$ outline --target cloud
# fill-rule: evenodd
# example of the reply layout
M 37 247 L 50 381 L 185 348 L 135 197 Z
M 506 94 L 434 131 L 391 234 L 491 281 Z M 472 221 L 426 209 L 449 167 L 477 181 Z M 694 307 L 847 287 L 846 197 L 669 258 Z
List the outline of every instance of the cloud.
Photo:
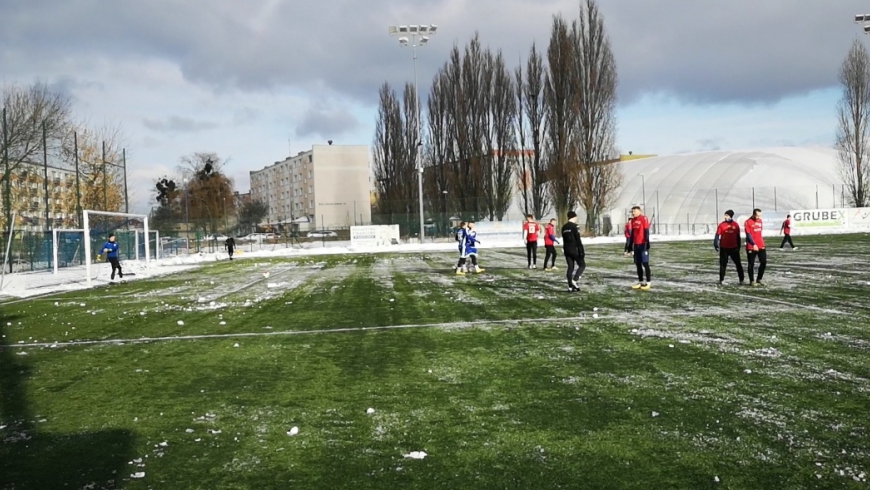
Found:
M 214 129 L 220 127 L 217 123 L 205 121 L 198 121 L 191 118 L 176 116 L 171 116 L 164 121 L 149 119 L 143 119 L 142 124 L 147 128 L 157 132 L 176 133 L 192 133 Z
M 206 0 L 130 2 L 103 2 L 96 0 L 45 0 L 38 2 L 6 2 L 0 24 L 0 65 L 7 67 L 53 59 L 75 65 L 76 59 L 144 57 L 168 60 L 180 67 L 185 79 L 219 90 L 239 89 L 253 91 L 292 87 L 320 96 L 343 95 L 373 106 L 379 84 L 386 80 L 396 85 L 413 79 L 410 50 L 401 48 L 387 33 L 387 25 L 420 19 L 439 24 L 439 32 L 418 55 L 420 82 L 426 86 L 437 68 L 444 63 L 454 42 L 464 45 L 477 29 L 485 45 L 502 50 L 513 65 L 526 56 L 533 40 L 545 51 L 553 14 L 561 13 L 570 20 L 577 16 L 578 0 L 438 0 L 424 4 L 391 0 L 308 2 Z M 731 102 L 745 104 L 770 103 L 789 96 L 836 84 L 837 69 L 860 28 L 851 23 L 852 15 L 866 7 L 863 0 L 844 0 L 832 3 L 813 0 L 732 0 L 722 2 L 623 0 L 616 2 L 600 1 L 619 67 L 621 100 L 628 103 L 645 94 L 667 93 L 692 104 Z
M 333 110 L 313 107 L 309 107 L 296 129 L 296 136 L 311 136 L 318 135 L 325 138 L 333 138 L 350 132 L 354 130 L 359 126 L 359 122 L 354 115 L 345 109 Z
M 722 149 L 723 138 L 716 137 L 718 138 L 707 138 L 701 139 L 697 141 L 698 151 L 717 151 Z

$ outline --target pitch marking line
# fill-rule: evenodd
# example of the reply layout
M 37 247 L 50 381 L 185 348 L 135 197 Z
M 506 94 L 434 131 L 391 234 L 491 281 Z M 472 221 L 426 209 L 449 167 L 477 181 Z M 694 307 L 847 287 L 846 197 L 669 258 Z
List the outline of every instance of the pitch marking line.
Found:
M 133 339 L 115 339 L 41 343 L 0 345 L 0 350 L 7 348 L 54 347 L 143 343 L 163 341 L 196 340 L 240 338 L 323 334 L 330 333 L 347 333 L 369 331 L 378 331 L 431 328 L 466 328 L 484 325 L 513 325 L 525 323 L 552 323 L 564 321 L 581 321 L 586 319 L 582 316 L 572 316 L 570 317 L 561 317 L 497 320 L 483 320 L 479 321 L 423 324 L 414 324 L 367 327 L 351 327 L 332 329 L 287 331 L 265 332 L 246 332 L 222 334 L 210 334 L 179 336 L 153 337 L 145 337 Z

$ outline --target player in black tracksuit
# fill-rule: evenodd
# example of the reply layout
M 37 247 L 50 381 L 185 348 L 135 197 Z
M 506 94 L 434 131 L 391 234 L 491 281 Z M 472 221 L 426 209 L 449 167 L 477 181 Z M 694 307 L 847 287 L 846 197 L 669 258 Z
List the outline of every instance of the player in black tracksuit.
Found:
M 225 242 L 225 247 L 228 252 L 229 258 L 231 260 L 233 260 L 233 256 L 235 247 L 235 242 L 233 237 L 228 237 Z
M 568 220 L 562 228 L 563 252 L 567 262 L 567 278 L 570 292 L 579 291 L 578 282 L 586 268 L 585 257 L 585 251 L 577 225 L 577 215 L 573 210 L 567 213 Z

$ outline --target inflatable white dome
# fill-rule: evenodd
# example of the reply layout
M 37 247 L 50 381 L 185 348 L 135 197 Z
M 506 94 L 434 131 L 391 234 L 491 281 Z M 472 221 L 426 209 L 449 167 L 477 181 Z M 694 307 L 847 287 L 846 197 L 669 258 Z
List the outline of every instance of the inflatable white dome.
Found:
M 716 151 L 644 158 L 622 162 L 624 182 L 611 209 L 611 221 L 615 225 L 625 222 L 625 217 L 633 205 L 641 205 L 653 223 L 659 227 L 661 233 L 691 233 L 693 227 L 717 224 L 726 210 L 732 209 L 739 215 L 749 215 L 754 207 L 761 208 L 770 218 L 783 216 L 791 210 L 842 207 L 845 192 L 837 171 L 837 152 L 831 148 L 812 148 L 785 147 L 772 149 L 745 151 Z

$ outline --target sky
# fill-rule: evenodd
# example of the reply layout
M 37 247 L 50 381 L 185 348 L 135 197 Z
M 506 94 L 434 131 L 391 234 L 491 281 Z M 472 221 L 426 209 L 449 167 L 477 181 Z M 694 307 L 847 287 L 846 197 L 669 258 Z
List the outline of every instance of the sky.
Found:
M 438 32 L 418 53 L 419 86 L 423 95 L 454 44 L 465 45 L 476 31 L 485 45 L 502 52 L 513 68 L 526 58 L 533 42 L 545 51 L 554 14 L 570 20 L 578 16 L 580 0 L 333 0 L 317 2 L 294 0 L 145 0 L 141 2 L 93 0 L 0 0 L 0 84 L 28 84 L 39 80 L 70 96 L 76 117 L 97 126 L 118 124 L 124 133 L 134 211 L 147 212 L 154 200 L 153 181 L 176 171 L 181 157 L 194 152 L 215 152 L 228 161 L 225 170 L 242 193 L 249 189 L 249 173 L 331 139 L 337 144 L 372 144 L 378 88 L 385 81 L 397 87 L 413 79 L 412 53 L 387 34 L 389 24 L 438 24 Z M 619 77 L 618 146 L 624 152 L 661 154 L 787 146 L 831 146 L 836 125 L 836 105 L 840 95 L 837 72 L 853 40 L 870 41 L 852 19 L 870 6 L 868 1 L 770 0 L 599 0 L 617 63 Z

